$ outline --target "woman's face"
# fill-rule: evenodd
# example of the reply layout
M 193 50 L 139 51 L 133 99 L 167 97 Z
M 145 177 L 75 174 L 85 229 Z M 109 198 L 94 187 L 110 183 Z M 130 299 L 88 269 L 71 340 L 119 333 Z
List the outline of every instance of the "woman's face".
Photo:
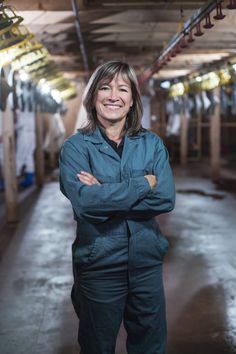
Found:
M 98 120 L 104 125 L 108 123 L 125 120 L 128 112 L 133 103 L 130 81 L 126 79 L 120 74 L 118 74 L 111 81 L 100 84 L 95 101 L 95 106 Z

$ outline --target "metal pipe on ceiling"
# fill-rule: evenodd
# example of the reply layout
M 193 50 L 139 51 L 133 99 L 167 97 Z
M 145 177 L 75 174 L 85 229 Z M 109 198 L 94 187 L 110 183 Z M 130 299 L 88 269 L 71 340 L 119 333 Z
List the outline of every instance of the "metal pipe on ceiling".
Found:
M 186 36 L 189 35 L 190 32 L 195 26 L 200 25 L 200 21 L 204 19 L 206 15 L 209 15 L 211 11 L 217 7 L 217 5 L 222 3 L 224 1 L 220 0 L 209 0 L 205 5 L 195 12 L 195 13 L 183 26 L 183 28 L 181 32 L 174 35 L 168 44 L 166 48 L 162 51 L 157 60 L 157 62 L 161 61 L 174 47 L 177 43 L 180 43 L 180 40 Z
M 71 0 L 72 2 L 72 7 L 75 18 L 75 22 L 76 30 L 79 42 L 80 50 L 82 57 L 85 71 L 89 71 L 88 59 L 84 43 L 83 36 L 81 30 L 81 28 L 79 16 L 79 10 L 78 5 L 76 0 Z
M 209 30 L 213 25 L 210 19 L 210 13 L 215 9 L 218 11 L 214 19 L 219 20 L 223 19 L 226 16 L 221 13 L 222 8 L 221 7 L 224 0 L 208 0 L 206 4 L 197 10 L 194 14 L 189 20 L 184 23 L 183 28 L 180 32 L 176 33 L 171 39 L 167 45 L 151 65 L 151 66 L 144 71 L 139 78 L 141 83 L 147 81 L 154 73 L 159 71 L 163 66 L 179 53 L 180 53 L 181 49 L 187 47 L 188 43 L 194 42 L 193 34 L 197 37 L 203 35 L 200 22 L 204 19 L 206 20 L 206 24 L 202 26 Z M 232 9 L 234 8 L 236 0 L 231 0 L 227 8 Z M 192 33 L 193 29 L 197 29 L 195 33 Z

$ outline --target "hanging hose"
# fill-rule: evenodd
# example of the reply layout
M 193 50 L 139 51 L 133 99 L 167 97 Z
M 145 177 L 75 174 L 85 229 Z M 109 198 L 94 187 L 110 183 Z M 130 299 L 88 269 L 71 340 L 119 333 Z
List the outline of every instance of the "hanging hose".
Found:
M 72 6 L 75 18 L 75 22 L 76 30 L 79 42 L 80 48 L 81 53 L 83 61 L 85 71 L 89 72 L 88 60 L 86 52 L 83 38 L 81 30 L 80 22 L 79 17 L 79 11 L 78 7 L 77 2 L 76 0 L 72 0 Z

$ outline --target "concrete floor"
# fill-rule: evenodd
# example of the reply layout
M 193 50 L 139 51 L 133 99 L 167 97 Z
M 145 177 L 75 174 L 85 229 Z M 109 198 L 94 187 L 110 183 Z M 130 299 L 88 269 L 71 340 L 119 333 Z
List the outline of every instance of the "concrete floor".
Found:
M 177 201 L 175 212 L 160 217 L 162 229 L 172 244 L 165 263 L 165 280 L 169 336 L 167 354 L 227 354 L 236 353 L 236 259 L 235 255 L 236 243 L 236 194 L 216 189 L 209 179 L 197 177 L 190 177 L 183 171 L 176 170 Z M 72 282 L 71 265 L 71 246 L 74 236 L 75 225 L 72 219 L 69 203 L 60 193 L 56 181 L 46 184 L 17 227 L 9 226 L 1 231 L 1 237 L 8 236 L 10 240 L 2 246 L 0 269 L 0 354 L 72 354 L 79 353 L 76 341 L 77 333 L 77 321 L 70 302 L 70 291 Z M 122 327 L 117 343 L 117 354 L 125 354 L 125 334 Z

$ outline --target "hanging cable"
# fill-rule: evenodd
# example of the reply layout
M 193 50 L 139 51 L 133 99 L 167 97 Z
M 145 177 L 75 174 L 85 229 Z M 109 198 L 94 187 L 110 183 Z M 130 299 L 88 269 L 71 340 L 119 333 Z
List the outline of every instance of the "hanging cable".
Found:
M 78 7 L 77 2 L 76 0 L 72 0 L 72 6 L 75 18 L 75 22 L 76 30 L 79 42 L 80 48 L 81 53 L 83 61 L 85 71 L 89 72 L 88 60 L 86 52 L 83 38 L 81 30 L 79 15 L 79 11 Z

